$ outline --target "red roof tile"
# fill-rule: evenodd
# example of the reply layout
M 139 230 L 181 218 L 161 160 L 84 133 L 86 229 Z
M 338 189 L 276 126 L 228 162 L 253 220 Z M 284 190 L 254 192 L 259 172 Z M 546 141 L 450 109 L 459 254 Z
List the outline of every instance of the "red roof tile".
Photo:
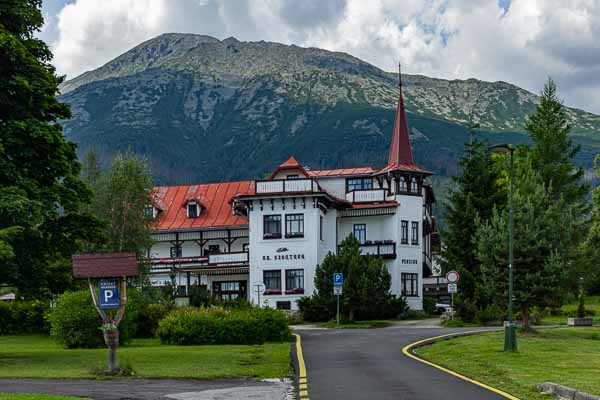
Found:
M 398 163 L 394 164 L 391 164 L 386 166 L 377 172 L 377 174 L 386 173 L 384 172 L 395 170 L 399 170 L 413 172 L 418 172 L 426 174 L 432 174 L 432 172 L 417 166 L 418 165 L 412 164 L 405 164 Z
M 340 176 L 353 175 L 366 174 L 370 174 L 376 172 L 373 168 L 369 167 L 359 167 L 355 168 L 330 169 L 316 170 L 308 170 L 307 172 L 309 176 L 317 177 Z
M 182 186 L 166 186 L 154 188 L 156 200 L 160 202 L 165 208 L 157 215 L 157 230 L 167 230 L 247 225 L 249 221 L 245 217 L 234 215 L 232 209 L 231 200 L 238 195 L 250 195 L 255 193 L 254 181 L 239 181 L 237 182 L 229 182 Z M 203 208 L 198 218 L 188 218 L 185 206 L 190 198 L 198 200 L 202 204 Z
M 301 164 L 296 160 L 294 156 L 290 156 L 287 160 L 278 166 L 272 174 L 270 178 L 273 179 L 280 171 L 285 170 L 294 170 L 296 169 L 303 173 L 306 176 L 308 176 L 307 172 Z

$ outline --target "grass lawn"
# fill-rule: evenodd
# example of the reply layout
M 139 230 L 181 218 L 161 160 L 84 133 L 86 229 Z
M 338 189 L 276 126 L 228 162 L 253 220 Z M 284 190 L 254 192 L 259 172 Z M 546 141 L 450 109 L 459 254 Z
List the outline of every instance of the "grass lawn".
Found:
M 336 321 L 331 321 L 323 323 L 319 323 L 318 326 L 329 328 L 352 329 L 359 329 L 380 328 L 390 326 L 394 323 L 393 322 L 384 320 L 369 320 L 365 321 L 357 321 L 353 322 L 347 321 L 340 321 L 339 327 L 336 323 Z
M 542 319 L 542 324 L 562 325 L 566 325 L 568 316 L 566 315 L 572 313 L 574 317 L 578 305 L 578 301 L 574 299 L 574 301 L 564 305 L 561 309 L 564 315 L 560 316 L 547 316 Z M 593 310 L 595 313 L 594 320 L 594 324 L 600 324 L 600 296 L 590 296 L 585 298 L 585 308 L 589 310 Z
M 135 371 L 135 377 L 144 378 L 185 378 L 208 379 L 238 377 L 270 378 L 288 376 L 290 372 L 290 343 L 271 343 L 253 346 L 233 345 L 187 346 L 161 345 L 158 339 L 137 339 L 129 346 L 120 348 L 118 353 L 119 361 L 129 365 Z M 35 335 L 22 336 L 0 336 L 0 377 L 61 378 L 97 378 L 95 371 L 106 368 L 107 360 L 107 349 L 80 349 L 68 350 L 57 345 L 47 337 Z
M 538 392 L 537 385 L 549 381 L 572 387 L 585 392 L 600 395 L 600 328 L 558 328 L 554 329 L 543 329 L 533 333 L 518 333 L 519 353 L 503 353 L 503 332 L 486 333 L 442 341 L 419 349 L 416 352 L 427 359 L 467 376 L 503 390 L 523 399 L 549 399 Z
M 8 393 L 0 393 L 0 400 L 85 400 L 86 398 L 75 397 L 63 396 L 57 396 L 41 394 L 24 394 L 18 393 L 20 394 Z

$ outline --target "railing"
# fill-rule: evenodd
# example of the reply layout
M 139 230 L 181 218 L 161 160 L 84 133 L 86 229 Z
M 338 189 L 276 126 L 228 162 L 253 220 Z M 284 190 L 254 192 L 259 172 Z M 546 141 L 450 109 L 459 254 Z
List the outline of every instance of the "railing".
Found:
M 378 241 L 374 242 L 361 243 L 359 248 L 361 255 L 372 255 L 380 257 L 386 259 L 395 259 L 397 255 L 396 252 L 396 243 L 392 241 Z M 339 252 L 339 245 L 338 250 Z
M 241 252 L 221 253 L 209 254 L 208 261 L 209 265 L 230 264 L 247 263 L 249 259 L 247 250 Z
M 353 203 L 368 202 L 381 202 L 386 200 L 386 189 L 368 189 L 366 190 L 356 190 L 346 193 L 346 200 Z
M 282 180 L 268 180 L 256 181 L 256 194 L 271 193 L 287 193 L 310 192 L 315 192 L 319 191 L 317 183 L 312 179 L 286 179 Z

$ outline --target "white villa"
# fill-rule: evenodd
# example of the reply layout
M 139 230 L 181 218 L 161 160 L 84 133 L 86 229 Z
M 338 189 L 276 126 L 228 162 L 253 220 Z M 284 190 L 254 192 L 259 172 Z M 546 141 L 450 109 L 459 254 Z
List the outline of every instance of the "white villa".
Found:
M 422 310 L 423 279 L 432 272 L 432 240 L 438 239 L 431 207 L 435 201 L 432 188 L 425 180 L 432 173 L 417 166 L 413 161 L 400 83 L 400 91 L 387 166 L 379 169 L 368 167 L 322 170 L 312 170 L 304 167 L 293 156 L 279 166 L 268 179 L 155 188 L 155 201 L 150 211 L 157 221 L 157 228 L 153 235 L 156 242 L 150 252 L 152 283 L 157 286 L 166 285 L 174 278 L 180 295 L 185 297 L 191 285 L 204 285 L 215 295 L 224 299 L 245 298 L 254 303 L 282 309 L 297 309 L 296 299 L 313 294 L 315 269 L 328 252 L 336 252 L 342 240 L 352 234 L 361 242 L 361 252 L 380 256 L 388 266 L 392 279 L 392 294 L 405 296 L 411 309 Z

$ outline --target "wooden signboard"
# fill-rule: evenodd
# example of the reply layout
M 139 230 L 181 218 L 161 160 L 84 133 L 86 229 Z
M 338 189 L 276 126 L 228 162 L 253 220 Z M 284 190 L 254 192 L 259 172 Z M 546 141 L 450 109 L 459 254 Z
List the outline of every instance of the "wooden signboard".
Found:
M 119 343 L 119 333 L 118 326 L 124 315 L 127 301 L 126 288 L 126 278 L 138 276 L 136 253 L 125 253 L 89 254 L 72 255 L 73 269 L 73 277 L 77 279 L 87 279 L 94 305 L 102 321 L 102 328 L 104 339 L 109 351 L 109 373 L 118 374 L 117 351 Z M 91 279 L 100 279 L 100 299 L 94 284 Z

